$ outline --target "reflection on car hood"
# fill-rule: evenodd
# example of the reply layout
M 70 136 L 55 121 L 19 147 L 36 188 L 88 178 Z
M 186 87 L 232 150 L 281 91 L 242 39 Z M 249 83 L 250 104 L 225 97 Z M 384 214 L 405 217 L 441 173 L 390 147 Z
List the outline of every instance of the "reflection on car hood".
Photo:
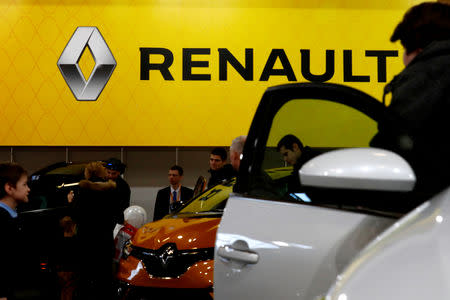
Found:
M 176 243 L 178 250 L 204 248 L 214 247 L 215 238 L 220 219 L 219 217 L 203 218 L 178 218 L 174 218 L 162 219 L 155 222 L 149 223 L 140 228 L 133 238 L 132 242 L 134 246 L 155 250 L 168 243 Z
M 283 167 L 267 169 L 265 171 L 271 178 L 271 179 L 275 180 L 286 177 L 292 174 L 293 170 L 293 167 L 291 166 L 286 166 L 288 167 Z

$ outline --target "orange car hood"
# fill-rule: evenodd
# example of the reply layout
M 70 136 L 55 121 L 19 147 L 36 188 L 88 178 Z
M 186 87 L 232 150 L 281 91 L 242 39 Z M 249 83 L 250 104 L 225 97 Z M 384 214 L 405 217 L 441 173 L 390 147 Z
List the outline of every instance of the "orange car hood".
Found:
M 155 222 L 149 223 L 140 228 L 133 238 L 131 243 L 135 246 L 155 250 L 168 243 L 175 243 L 179 250 L 203 248 L 207 248 L 214 247 L 217 229 L 220 221 L 219 217 L 179 218 L 172 218 L 162 219 Z

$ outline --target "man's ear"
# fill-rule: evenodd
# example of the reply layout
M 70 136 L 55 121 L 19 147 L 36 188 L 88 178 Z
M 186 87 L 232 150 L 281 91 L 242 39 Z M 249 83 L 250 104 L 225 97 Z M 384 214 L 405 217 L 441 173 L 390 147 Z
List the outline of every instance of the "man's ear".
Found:
M 299 150 L 300 149 L 297 143 L 293 143 L 292 146 L 293 151 L 295 152 Z

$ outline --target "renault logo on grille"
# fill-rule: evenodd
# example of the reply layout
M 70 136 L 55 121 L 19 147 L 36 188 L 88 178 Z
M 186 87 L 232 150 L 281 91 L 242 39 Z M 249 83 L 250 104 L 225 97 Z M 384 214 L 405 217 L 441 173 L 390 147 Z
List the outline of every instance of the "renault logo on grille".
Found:
M 57 64 L 67 84 L 77 100 L 84 101 L 95 101 L 99 96 L 106 85 L 116 66 L 116 62 L 108 46 L 99 31 L 96 27 L 78 27 L 69 41 L 58 60 Z M 95 63 L 95 65 L 87 81 L 85 79 L 78 64 L 81 56 L 87 46 L 92 53 Z
M 174 261 L 177 255 L 177 249 L 175 244 L 170 243 L 160 248 L 159 251 L 161 251 L 159 257 L 161 261 L 161 264 L 164 269 L 167 269 L 169 264 L 173 261 Z

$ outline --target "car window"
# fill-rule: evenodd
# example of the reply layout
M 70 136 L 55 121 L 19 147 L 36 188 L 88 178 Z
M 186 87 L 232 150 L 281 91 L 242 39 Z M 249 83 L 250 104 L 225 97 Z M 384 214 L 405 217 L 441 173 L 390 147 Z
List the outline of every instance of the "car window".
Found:
M 279 141 L 286 135 L 291 134 L 299 138 L 303 145 L 319 150 L 340 148 L 347 147 L 368 147 L 371 139 L 377 131 L 377 123 L 372 119 L 361 112 L 353 108 L 340 103 L 316 99 L 293 99 L 282 106 L 276 114 L 273 120 L 266 146 L 266 151 L 264 157 L 263 168 L 271 168 L 284 166 L 284 162 L 280 154 L 276 149 Z
M 213 211 L 222 211 L 230 194 L 235 183 L 235 178 L 227 182 L 214 186 L 203 193 L 199 195 L 191 201 L 177 213 L 181 214 L 188 213 L 197 213 Z
M 265 189 L 270 197 L 286 198 L 289 193 L 298 193 L 302 191 L 295 187 L 298 177 L 292 173 L 297 172 L 301 165 L 295 167 L 284 160 L 282 154 L 278 151 L 277 146 L 280 140 L 287 135 L 292 135 L 298 138 L 307 150 L 302 153 L 303 158 L 307 155 L 312 157 L 328 150 L 347 147 L 367 147 L 372 137 L 376 133 L 377 125 L 375 121 L 356 109 L 343 104 L 325 100 L 315 99 L 293 99 L 283 105 L 274 116 L 265 147 L 264 156 L 260 169 L 261 178 L 255 178 L 250 194 L 264 194 Z M 274 180 L 266 176 L 268 171 L 275 168 L 290 166 L 293 170 Z M 287 199 L 296 200 L 295 198 L 289 198 Z
M 301 185 L 298 172 L 302 165 L 312 158 L 324 152 L 339 148 L 362 147 L 369 147 L 370 141 L 377 131 L 377 122 L 357 109 L 341 103 L 319 99 L 293 99 L 284 103 L 274 115 L 265 145 L 262 162 L 259 172 L 254 172 L 250 184 L 249 194 L 262 199 L 279 200 L 311 205 L 317 205 L 343 209 L 362 209 L 376 213 L 396 213 L 399 209 L 397 202 L 389 202 L 393 195 L 399 199 L 404 196 L 399 193 L 385 193 L 375 192 L 322 189 L 305 187 Z M 277 148 L 279 141 L 287 135 L 292 135 L 298 138 L 304 147 L 297 164 L 293 164 L 287 157 L 284 161 L 282 154 Z M 285 172 L 275 178 L 269 175 L 275 168 L 291 167 L 291 172 Z
M 367 146 L 370 140 L 376 131 L 376 122 L 361 112 L 353 108 L 343 104 L 325 100 L 315 99 L 293 99 L 282 106 L 278 111 L 273 120 L 267 145 L 276 146 L 280 138 L 289 133 L 296 135 L 308 145 L 312 147 L 356 147 Z
M 29 196 L 29 202 L 20 206 L 18 211 L 30 211 L 40 209 L 45 209 L 68 206 L 67 195 L 71 189 L 76 193 L 78 190 L 78 185 L 69 185 L 72 184 L 77 183 L 84 178 L 84 172 L 85 164 L 68 164 L 70 165 L 59 166 L 43 172 L 38 172 L 30 176 L 29 186 L 31 190 Z

